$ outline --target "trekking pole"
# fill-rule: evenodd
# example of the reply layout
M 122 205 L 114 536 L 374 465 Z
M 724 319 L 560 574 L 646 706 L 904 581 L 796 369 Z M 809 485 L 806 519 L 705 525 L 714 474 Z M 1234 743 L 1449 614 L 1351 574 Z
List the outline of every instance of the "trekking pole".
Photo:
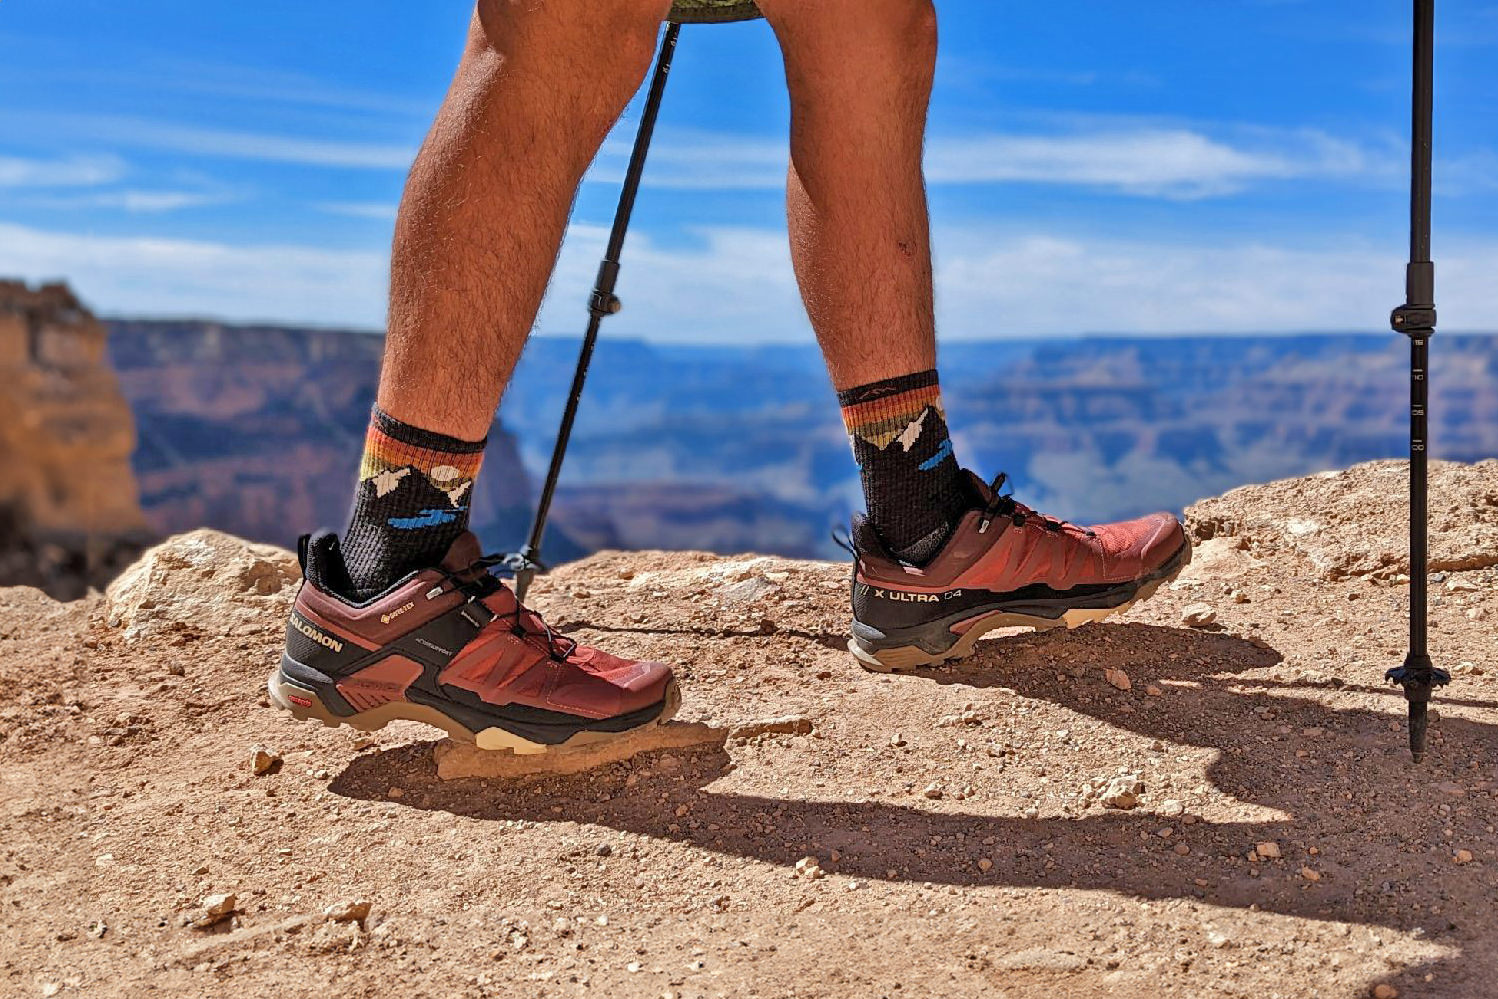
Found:
M 1414 763 L 1422 762 L 1426 750 L 1427 708 L 1434 688 L 1449 683 L 1449 672 L 1434 666 L 1427 651 L 1427 523 L 1428 343 L 1435 332 L 1434 267 L 1430 257 L 1434 0 L 1414 0 L 1410 230 L 1410 259 L 1406 271 L 1406 302 L 1393 310 L 1391 317 L 1392 330 L 1408 335 L 1411 344 L 1410 423 L 1410 648 L 1402 666 L 1388 670 L 1385 678 L 1392 684 L 1402 686 L 1408 705 L 1410 747 Z
M 536 573 L 545 569 L 539 558 L 547 521 L 602 319 L 621 310 L 621 302 L 614 292 L 620 267 L 620 258 L 680 29 L 680 23 L 670 22 L 664 32 L 621 191 L 604 257 L 600 265 L 588 307 L 590 317 L 579 353 L 576 367 L 547 472 L 527 541 L 520 551 L 507 556 L 504 566 L 514 573 L 516 594 L 522 602 Z

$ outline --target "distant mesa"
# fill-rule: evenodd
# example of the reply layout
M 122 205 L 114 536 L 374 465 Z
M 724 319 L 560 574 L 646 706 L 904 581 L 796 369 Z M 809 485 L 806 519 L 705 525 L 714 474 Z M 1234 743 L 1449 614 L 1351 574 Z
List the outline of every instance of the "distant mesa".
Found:
M 99 586 L 136 556 L 148 532 L 130 462 L 135 443 L 133 417 L 106 357 L 107 331 L 65 283 L 47 283 L 34 288 L 19 280 L 0 280 L 0 377 L 6 387 L 0 399 L 0 523 L 0 585 L 36 585 L 61 598 L 81 596 L 90 585 Z

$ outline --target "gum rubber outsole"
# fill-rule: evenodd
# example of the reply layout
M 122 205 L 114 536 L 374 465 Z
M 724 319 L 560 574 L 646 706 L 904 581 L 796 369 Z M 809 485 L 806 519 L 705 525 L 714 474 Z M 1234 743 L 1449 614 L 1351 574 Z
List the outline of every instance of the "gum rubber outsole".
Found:
M 646 729 L 664 724 L 672 718 L 680 708 L 681 696 L 678 682 L 673 678 L 667 687 L 661 712 L 648 723 L 618 732 L 581 730 L 559 744 L 538 743 L 496 726 L 474 732 L 433 707 L 402 700 L 392 702 L 348 716 L 341 716 L 330 711 L 314 693 L 296 685 L 290 693 L 282 682 L 280 669 L 271 671 L 267 684 L 270 702 L 300 720 L 319 721 L 326 727 L 346 725 L 361 731 L 375 731 L 393 721 L 402 720 L 421 722 L 442 729 L 455 741 L 474 744 L 480 749 L 524 755 L 557 754 L 633 736 Z
M 1073 629 L 1127 610 L 1136 604 L 1152 596 L 1160 586 L 1172 581 L 1190 564 L 1192 551 L 1188 546 L 1180 564 L 1169 573 L 1146 582 L 1127 600 L 1115 606 L 1103 608 L 1078 608 L 1067 610 L 1058 619 L 999 611 L 980 618 L 947 650 L 933 654 L 917 646 L 903 646 L 871 651 L 861 648 L 856 639 L 849 639 L 848 649 L 867 671 L 883 673 L 910 673 L 958 661 L 972 654 L 979 639 L 992 630 L 1010 627 L 1030 627 L 1037 631 L 1051 630 L 1062 627 Z

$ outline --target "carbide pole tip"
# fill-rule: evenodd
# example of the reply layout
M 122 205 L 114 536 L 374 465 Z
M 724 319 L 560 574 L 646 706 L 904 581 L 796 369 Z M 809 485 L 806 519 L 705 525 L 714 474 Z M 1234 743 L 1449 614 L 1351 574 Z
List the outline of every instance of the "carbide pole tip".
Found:
M 1421 763 L 1424 759 L 1426 748 L 1427 714 L 1427 704 L 1422 701 L 1409 703 L 1409 741 L 1413 763 Z

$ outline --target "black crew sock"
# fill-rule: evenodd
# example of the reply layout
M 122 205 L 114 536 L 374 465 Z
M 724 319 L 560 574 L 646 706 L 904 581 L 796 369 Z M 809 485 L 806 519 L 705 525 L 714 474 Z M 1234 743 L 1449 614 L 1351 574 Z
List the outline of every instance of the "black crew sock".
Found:
M 933 369 L 858 386 L 838 393 L 843 418 L 859 468 L 870 521 L 893 554 L 911 564 L 924 565 L 940 551 L 957 520 L 972 503 L 972 495 L 954 455 L 940 397 L 937 371 Z
M 453 541 L 467 529 L 472 485 L 480 466 L 486 441 L 468 442 L 406 424 L 375 408 L 371 416 L 350 522 L 342 538 L 342 549 L 354 591 L 346 595 L 361 601 L 379 593 L 410 572 L 438 564 Z

